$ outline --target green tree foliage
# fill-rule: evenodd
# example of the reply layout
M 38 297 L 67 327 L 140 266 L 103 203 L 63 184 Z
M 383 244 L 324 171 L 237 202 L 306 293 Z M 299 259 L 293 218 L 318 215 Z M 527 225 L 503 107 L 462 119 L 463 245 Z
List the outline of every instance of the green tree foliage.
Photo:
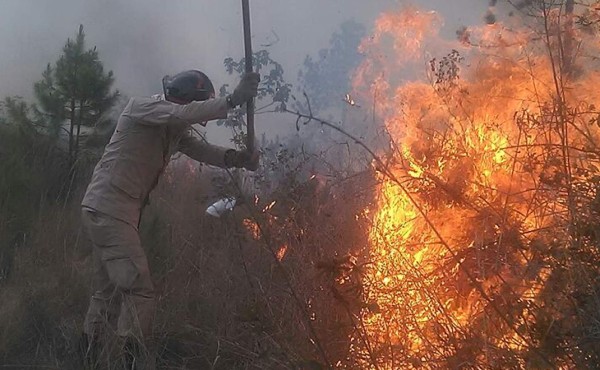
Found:
M 30 108 L 21 98 L 6 98 L 0 105 L 0 280 L 8 276 L 10 272 L 14 253 L 17 247 L 25 241 L 38 208 L 48 200 L 54 200 L 58 198 L 64 183 L 64 179 L 67 169 L 63 166 L 64 160 L 50 136 L 39 133 L 35 122 L 30 119 Z
M 8 97 L 0 102 L 0 279 L 9 275 L 15 250 L 29 235 L 38 213 L 45 208 L 70 199 L 77 195 L 79 180 L 86 178 L 92 168 L 91 163 L 96 161 L 95 152 L 89 160 L 80 154 L 82 132 L 81 127 L 103 127 L 108 120 L 107 113 L 119 97 L 119 92 L 110 90 L 114 80 L 112 72 L 105 73 L 96 48 L 86 50 L 83 29 L 80 25 L 76 39 L 66 41 L 62 54 L 54 65 L 49 63 L 42 74 L 42 79 L 33 85 L 37 104 L 30 105 L 20 97 Z M 86 140 L 86 147 L 92 145 Z M 95 139 L 99 134 L 90 136 Z
M 78 159 L 82 126 L 94 127 L 100 123 L 104 115 L 116 102 L 119 96 L 119 91 L 111 91 L 114 80 L 112 70 L 106 73 L 96 48 L 86 50 L 85 36 L 81 25 L 74 40 L 68 39 L 63 49 L 63 53 L 54 65 L 49 64 L 42 75 L 42 79 L 33 86 L 38 104 L 34 109 L 39 120 L 44 121 L 50 133 L 57 136 L 61 130 L 65 130 L 68 138 L 68 154 L 71 165 Z M 66 120 L 68 124 L 66 129 L 63 125 Z
M 253 54 L 253 68 L 256 72 L 261 73 L 261 79 L 256 100 L 255 114 L 260 114 L 270 112 L 283 112 L 291 96 L 292 84 L 288 83 L 284 78 L 284 70 L 281 64 L 271 58 L 270 53 L 266 50 L 261 50 Z M 218 121 L 218 125 L 225 125 L 234 129 L 234 142 L 239 145 L 243 145 L 245 141 L 243 134 L 240 130 L 245 124 L 246 107 L 243 105 L 234 110 L 227 119 Z M 245 71 L 245 57 L 237 61 L 230 57 L 224 59 L 224 65 L 228 74 L 232 75 L 241 76 Z M 219 91 L 219 96 L 225 96 L 231 93 L 229 84 L 223 84 Z
M 51 136 L 56 139 L 59 135 L 61 126 L 66 118 L 64 106 L 65 104 L 64 97 L 59 93 L 55 87 L 54 71 L 49 63 L 42 75 L 42 79 L 34 84 L 34 93 L 40 107 L 34 105 L 34 111 L 38 121 L 45 123 L 44 127 Z
M 273 96 L 273 102 L 284 103 L 288 101 L 292 85 L 286 82 L 283 77 L 284 73 L 282 65 L 271 58 L 269 51 L 265 50 L 261 50 L 253 54 L 253 69 L 257 72 L 261 73 L 261 82 L 259 87 L 257 99 L 261 100 L 269 96 Z M 236 62 L 230 56 L 224 60 L 224 64 L 226 71 L 230 74 L 242 75 L 245 71 L 245 57 Z M 221 94 L 226 93 L 227 84 L 221 88 Z
M 314 113 L 330 107 L 335 107 L 343 103 L 344 95 L 350 91 L 350 82 L 349 73 L 359 65 L 361 58 L 358 47 L 366 32 L 365 26 L 353 20 L 348 20 L 341 24 L 340 29 L 331 36 L 328 48 L 319 50 L 317 59 L 307 55 L 304 61 L 304 68 L 300 72 L 298 78 L 300 84 L 311 100 L 311 106 Z

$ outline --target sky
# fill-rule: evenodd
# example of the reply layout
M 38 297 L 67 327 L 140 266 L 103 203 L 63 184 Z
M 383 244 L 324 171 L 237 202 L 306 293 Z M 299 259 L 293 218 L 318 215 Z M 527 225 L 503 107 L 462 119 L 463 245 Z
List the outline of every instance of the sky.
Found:
M 150 95 L 161 91 L 161 78 L 166 74 L 173 74 L 186 69 L 200 69 L 210 76 L 216 86 L 237 81 L 225 73 L 222 62 L 227 57 L 242 58 L 243 44 L 241 1 L 235 0 L 0 0 L 0 97 L 18 95 L 30 100 L 33 94 L 33 83 L 39 79 L 47 63 L 56 61 L 67 38 L 75 36 L 80 24 L 84 25 L 88 47 L 96 46 L 106 69 L 114 72 L 116 81 L 115 86 L 126 95 Z M 365 25 L 368 31 L 381 12 L 410 3 L 428 10 L 437 10 L 445 18 L 445 31 L 451 34 L 461 25 L 480 23 L 488 5 L 487 0 L 415 0 L 411 2 L 394 0 L 250 0 L 254 50 L 268 44 L 272 57 L 283 65 L 287 79 L 294 82 L 306 55 L 317 55 L 318 50 L 327 47 L 329 39 L 343 21 L 353 19 Z

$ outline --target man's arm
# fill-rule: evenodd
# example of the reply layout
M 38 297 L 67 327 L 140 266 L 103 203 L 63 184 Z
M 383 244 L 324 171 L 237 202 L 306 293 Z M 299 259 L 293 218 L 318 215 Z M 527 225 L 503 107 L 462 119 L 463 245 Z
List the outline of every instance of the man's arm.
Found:
M 202 123 L 208 121 L 216 119 L 226 118 L 229 107 L 226 98 L 220 98 L 210 99 L 206 101 L 194 101 L 188 104 L 183 105 L 177 104 L 167 101 L 150 98 L 133 98 L 128 105 L 122 115 L 128 116 L 142 124 L 151 125 L 174 125 Z
M 256 171 L 259 165 L 260 155 L 260 151 L 249 152 L 245 150 L 240 151 L 211 144 L 202 139 L 199 139 L 186 132 L 179 142 L 178 150 L 193 159 L 197 161 L 224 168 L 244 168 L 251 171 Z
M 151 98 L 131 98 L 123 113 L 123 115 L 143 124 L 150 125 L 176 125 L 202 123 L 212 120 L 226 118 L 228 110 L 242 104 L 252 98 L 257 96 L 257 92 L 260 76 L 258 73 L 251 72 L 243 75 L 240 82 L 229 97 L 225 97 L 210 99 L 203 101 L 194 101 L 184 104 L 180 104 L 165 100 L 159 100 Z
M 229 97 L 223 97 L 199 102 L 197 101 L 182 105 L 175 105 L 171 114 L 177 120 L 187 123 L 203 123 L 207 121 L 222 118 L 226 118 L 228 109 L 231 109 L 246 102 L 250 99 L 257 96 L 258 86 L 260 79 L 260 75 L 254 72 L 250 72 L 243 75 L 239 83 Z
M 211 120 L 227 118 L 227 114 L 230 107 L 225 97 L 220 98 L 216 98 L 203 101 L 194 101 L 184 105 L 172 104 L 173 106 L 172 117 L 177 120 L 191 124 L 198 123 L 204 123 Z
M 186 132 L 179 141 L 178 150 L 193 159 L 200 162 L 219 167 L 224 168 L 228 167 L 225 162 L 225 153 L 232 149 L 211 144 L 201 139 L 199 139 Z

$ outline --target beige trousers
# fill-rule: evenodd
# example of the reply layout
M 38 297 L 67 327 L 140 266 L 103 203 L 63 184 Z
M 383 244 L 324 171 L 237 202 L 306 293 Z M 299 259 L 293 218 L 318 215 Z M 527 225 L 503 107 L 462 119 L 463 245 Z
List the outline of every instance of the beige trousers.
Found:
M 84 227 L 93 244 L 93 293 L 85 319 L 84 330 L 88 336 L 95 336 L 112 331 L 123 337 L 132 337 L 142 340 L 151 338 L 155 303 L 154 288 L 151 279 L 147 259 L 141 244 L 138 232 L 133 226 L 104 214 L 83 208 L 82 219 Z

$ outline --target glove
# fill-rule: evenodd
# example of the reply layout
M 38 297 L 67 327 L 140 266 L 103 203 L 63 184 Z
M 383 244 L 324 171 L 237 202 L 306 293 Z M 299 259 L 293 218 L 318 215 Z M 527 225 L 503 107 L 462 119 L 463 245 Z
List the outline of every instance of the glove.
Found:
M 257 91 L 260 80 L 260 73 L 250 72 L 243 75 L 239 83 L 231 96 L 231 104 L 235 107 L 244 104 L 252 98 L 256 97 L 258 92 Z
M 245 168 L 250 171 L 255 171 L 258 169 L 260 157 L 260 152 L 255 149 L 252 153 L 247 150 L 237 151 L 239 150 L 229 149 L 225 154 L 224 162 L 227 167 Z

